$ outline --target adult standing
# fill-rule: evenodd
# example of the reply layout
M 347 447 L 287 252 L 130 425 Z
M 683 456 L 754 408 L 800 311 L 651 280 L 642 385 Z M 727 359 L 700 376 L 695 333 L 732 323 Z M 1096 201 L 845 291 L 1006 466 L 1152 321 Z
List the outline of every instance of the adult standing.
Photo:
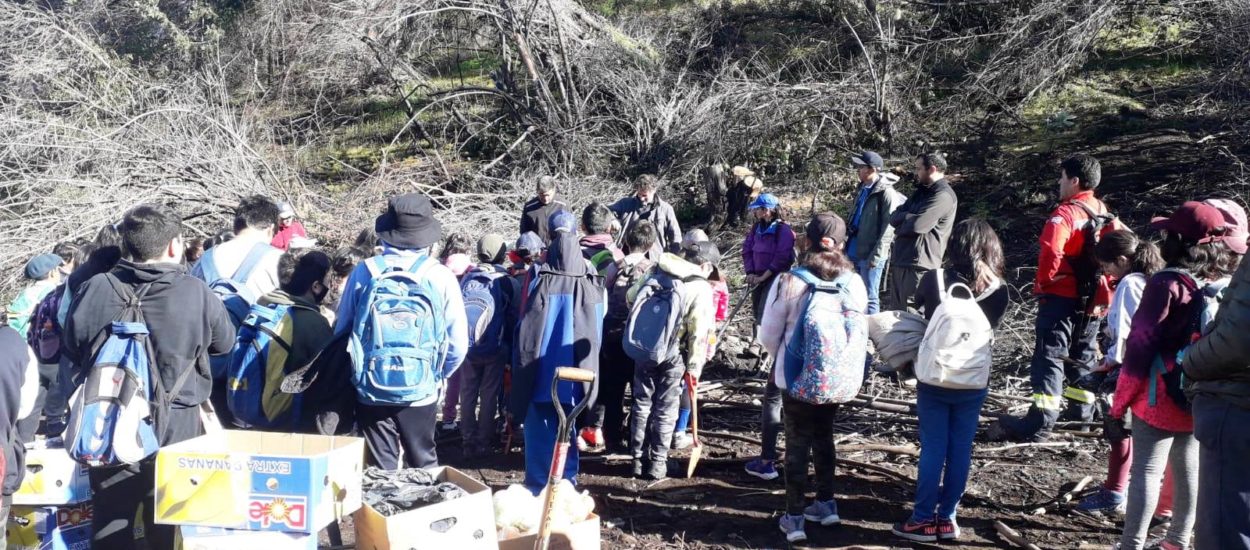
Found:
M 1110 303 L 1111 289 L 1106 277 L 1081 261 L 1086 243 L 1085 229 L 1095 217 L 1108 215 L 1108 207 L 1094 195 L 1101 178 L 1101 164 L 1091 155 L 1076 154 L 1061 162 L 1058 184 L 1060 204 L 1050 215 L 1041 233 L 1039 260 L 1034 289 L 1039 308 L 1035 326 L 1036 344 L 1030 367 L 1034 403 L 1024 417 L 1005 416 L 988 431 L 991 439 L 1031 440 L 1045 435 L 1058 419 L 1066 396 L 1082 419 L 1089 419 L 1095 399 L 1093 392 L 1069 386 L 1065 390 L 1065 377 L 1069 383 L 1074 383 L 1094 368 L 1096 359 L 1096 340 L 1100 322 L 1092 316 Z
M 889 223 L 895 230 L 890 262 L 890 286 L 891 308 L 898 310 L 908 309 L 921 277 L 927 272 L 941 266 L 949 237 L 954 224 L 958 198 L 946 180 L 947 161 L 941 153 L 931 152 L 918 155 L 914 160 L 917 188 L 903 205 L 891 214 Z
M 1194 382 L 1188 391 L 1191 397 L 1195 436 L 1199 443 L 1197 517 L 1194 541 L 1196 550 L 1250 549 L 1250 472 L 1245 467 L 1246 456 L 1250 456 L 1250 340 L 1244 336 L 1250 327 L 1250 262 L 1242 261 L 1224 295 L 1220 309 L 1207 334 L 1187 350 L 1183 366 L 1186 377 Z M 1244 210 L 1238 220 L 1233 208 L 1223 207 L 1229 228 L 1221 239 L 1235 254 L 1247 253 L 1247 237 Z M 1223 202 L 1208 200 L 1208 204 Z
M 865 284 L 868 294 L 867 315 L 880 312 L 880 287 L 894 238 L 894 229 L 889 222 L 894 211 L 905 202 L 906 198 L 893 187 L 899 178 L 893 174 L 884 172 L 884 161 L 878 153 L 871 151 L 863 151 L 852 158 L 860 186 L 848 229 L 850 237 L 847 246 L 848 255 Z
M 0 494 L 0 517 L 8 518 L 13 493 L 20 487 L 25 469 L 24 462 L 25 446 L 18 441 L 17 428 L 18 419 L 28 416 L 34 408 L 38 387 L 38 362 L 18 331 L 7 325 L 7 318 L 0 312 L 0 445 L 2 445 L 4 472 Z M 0 534 L 0 547 L 6 544 L 5 534 Z
M 777 276 L 790 270 L 795 260 L 795 234 L 791 226 L 784 221 L 778 197 L 764 192 L 751 203 L 750 208 L 756 221 L 748 230 L 743 245 L 743 265 L 747 283 L 752 289 L 752 302 L 756 331 L 758 332 L 764 309 L 764 302 Z M 757 340 L 752 347 L 752 354 L 758 354 L 761 344 Z
M 545 246 L 550 244 L 551 234 L 548 222 L 551 215 L 558 211 L 567 209 L 564 203 L 556 200 L 557 186 L 557 179 L 552 176 L 541 176 L 537 182 L 535 197 L 529 200 L 524 206 L 521 221 L 519 234 L 524 234 L 531 231 L 537 234 Z
M 681 228 L 671 205 L 659 197 L 657 193 L 660 185 L 659 179 L 653 175 L 647 174 L 639 177 L 635 182 L 633 195 L 619 200 L 609 207 L 621 222 L 621 231 L 618 235 L 625 235 L 638 220 L 649 220 L 657 229 L 657 244 L 660 249 L 667 250 L 671 244 L 680 244 L 682 236 Z

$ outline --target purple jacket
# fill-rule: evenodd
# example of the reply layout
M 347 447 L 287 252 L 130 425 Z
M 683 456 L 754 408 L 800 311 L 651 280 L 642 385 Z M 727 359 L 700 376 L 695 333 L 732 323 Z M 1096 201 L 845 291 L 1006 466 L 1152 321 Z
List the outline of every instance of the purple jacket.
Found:
M 759 222 L 752 226 L 743 245 L 744 273 L 755 275 L 770 271 L 774 274 L 784 273 L 790 269 L 795 259 L 794 245 L 795 235 L 791 227 L 783 222 L 777 221 L 764 228 Z

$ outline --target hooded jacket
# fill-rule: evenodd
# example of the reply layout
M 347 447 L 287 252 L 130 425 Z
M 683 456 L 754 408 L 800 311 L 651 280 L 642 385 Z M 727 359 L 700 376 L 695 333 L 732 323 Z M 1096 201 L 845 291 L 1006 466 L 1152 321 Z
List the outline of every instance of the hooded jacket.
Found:
M 83 284 L 67 318 L 62 349 L 76 375 L 91 364 L 93 344 L 117 317 L 124 305 L 123 299 L 107 279 L 110 275 L 135 290 L 146 284 L 152 285 L 140 304 L 154 347 L 154 363 L 165 387 L 170 390 L 188 369 L 194 369 L 172 401 L 172 411 L 166 433 L 161 436 L 161 445 L 179 442 L 199 434 L 198 406 L 208 400 L 212 385 L 209 356 L 230 353 L 237 333 L 222 303 L 203 282 L 190 276 L 184 266 L 169 263 L 137 264 L 123 259 L 110 273 L 95 276 Z
M 890 260 L 894 266 L 923 268 L 927 270 L 941 267 L 950 234 L 953 228 L 957 207 L 957 196 L 944 178 L 926 187 L 920 185 L 903 205 L 891 214 L 889 223 L 896 229 Z
M 808 291 L 808 285 L 796 276 L 788 272 L 778 277 L 769 291 L 765 304 L 759 335 L 760 342 L 775 360 L 772 374 L 774 383 L 783 390 L 788 387 L 783 366 L 785 359 L 785 347 L 792 339 L 802 311 L 802 299 Z M 847 306 L 860 311 L 866 311 L 868 301 L 866 288 L 861 277 L 847 277 L 849 294 Z
M 530 402 L 552 403 L 551 387 L 556 367 L 574 367 L 588 370 L 596 374 L 595 382 L 588 384 L 560 383 L 559 399 L 561 403 L 572 404 L 588 395 L 589 407 L 593 407 L 598 387 L 599 356 L 606 303 L 604 291 L 596 275 L 590 272 L 582 255 L 575 232 L 555 231 L 548 251 L 547 262 L 539 269 L 519 324 L 516 341 L 517 362 L 512 375 L 510 410 L 515 418 L 525 418 Z
M 778 219 L 766 226 L 758 222 L 752 226 L 747 235 L 742 247 L 745 274 L 758 275 L 771 271 L 774 275 L 788 271 L 795 261 L 794 241 L 796 236 L 790 225 Z
M 1209 332 L 1187 349 L 1183 367 L 1187 378 L 1193 380 L 1189 393 L 1221 399 L 1241 408 L 1250 409 L 1250 339 L 1245 336 L 1250 329 L 1250 262 L 1243 260 L 1225 291 L 1219 312 L 1213 321 Z
M 38 388 L 38 365 L 24 339 L 14 328 L 0 325 L 0 443 L 3 447 L 5 470 L 2 495 L 11 495 L 19 488 L 25 471 L 24 460 L 25 448 L 17 439 L 16 423 L 32 411 Z
M 622 198 L 609 207 L 621 222 L 622 228 L 620 235 L 626 235 L 636 221 L 645 219 L 654 224 L 657 231 L 657 244 L 661 250 L 667 250 L 670 244 L 682 242 L 682 232 L 674 211 L 671 205 L 660 198 L 658 194 L 653 196 L 651 203 L 644 205 L 641 200 L 634 196 Z
M 654 268 L 684 282 L 685 291 L 685 309 L 677 336 L 680 342 L 681 353 L 679 357 L 684 364 L 685 371 L 697 379 L 708 359 L 714 355 L 714 345 L 716 306 L 712 285 L 701 272 L 700 267 L 672 253 L 664 253 Z M 629 303 L 633 304 L 638 293 L 646 283 L 646 278 L 640 278 L 629 292 Z
M 893 188 L 899 177 L 891 173 L 884 173 L 873 183 L 860 214 L 857 226 L 847 228 L 854 235 L 849 244 L 848 255 L 855 260 L 866 260 L 876 266 L 882 266 L 888 260 L 894 238 L 895 230 L 890 224 L 890 218 L 894 211 L 905 203 L 907 198 Z
M 620 261 L 626 255 L 616 245 L 612 236 L 607 234 L 600 234 L 598 235 L 591 235 L 582 237 L 579 241 L 583 257 L 594 266 L 594 258 L 601 253 L 606 251 L 610 253 L 611 261 L 603 260 L 597 274 L 605 278 L 609 271 L 609 267 Z

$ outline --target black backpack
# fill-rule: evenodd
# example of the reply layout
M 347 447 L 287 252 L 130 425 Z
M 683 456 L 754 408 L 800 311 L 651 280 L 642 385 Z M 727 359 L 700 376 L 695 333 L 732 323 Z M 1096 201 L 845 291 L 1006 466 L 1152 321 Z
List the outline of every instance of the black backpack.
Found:
M 1084 243 L 1079 255 L 1070 260 L 1076 279 L 1078 297 L 1082 298 L 1088 306 L 1097 293 L 1098 287 L 1098 281 L 1101 271 L 1100 265 L 1095 255 L 1095 249 L 1102 236 L 1114 229 L 1117 219 L 1115 215 L 1109 212 L 1102 214 L 1097 213 L 1084 203 L 1077 200 L 1070 203 L 1082 208 L 1088 217 L 1088 223 L 1081 230 L 1084 236 Z

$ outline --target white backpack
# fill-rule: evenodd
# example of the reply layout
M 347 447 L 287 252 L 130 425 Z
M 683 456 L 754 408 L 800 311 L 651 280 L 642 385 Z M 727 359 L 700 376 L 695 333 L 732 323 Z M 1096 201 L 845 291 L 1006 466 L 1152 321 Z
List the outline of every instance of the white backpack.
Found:
M 978 304 L 978 300 L 968 286 L 956 283 L 947 290 L 942 269 L 938 269 L 936 273 L 940 302 L 930 320 L 921 343 L 915 365 L 915 373 L 919 382 L 948 389 L 982 389 L 988 387 L 992 358 L 993 331 L 988 319 Z M 988 296 L 994 289 L 990 288 L 982 296 Z

